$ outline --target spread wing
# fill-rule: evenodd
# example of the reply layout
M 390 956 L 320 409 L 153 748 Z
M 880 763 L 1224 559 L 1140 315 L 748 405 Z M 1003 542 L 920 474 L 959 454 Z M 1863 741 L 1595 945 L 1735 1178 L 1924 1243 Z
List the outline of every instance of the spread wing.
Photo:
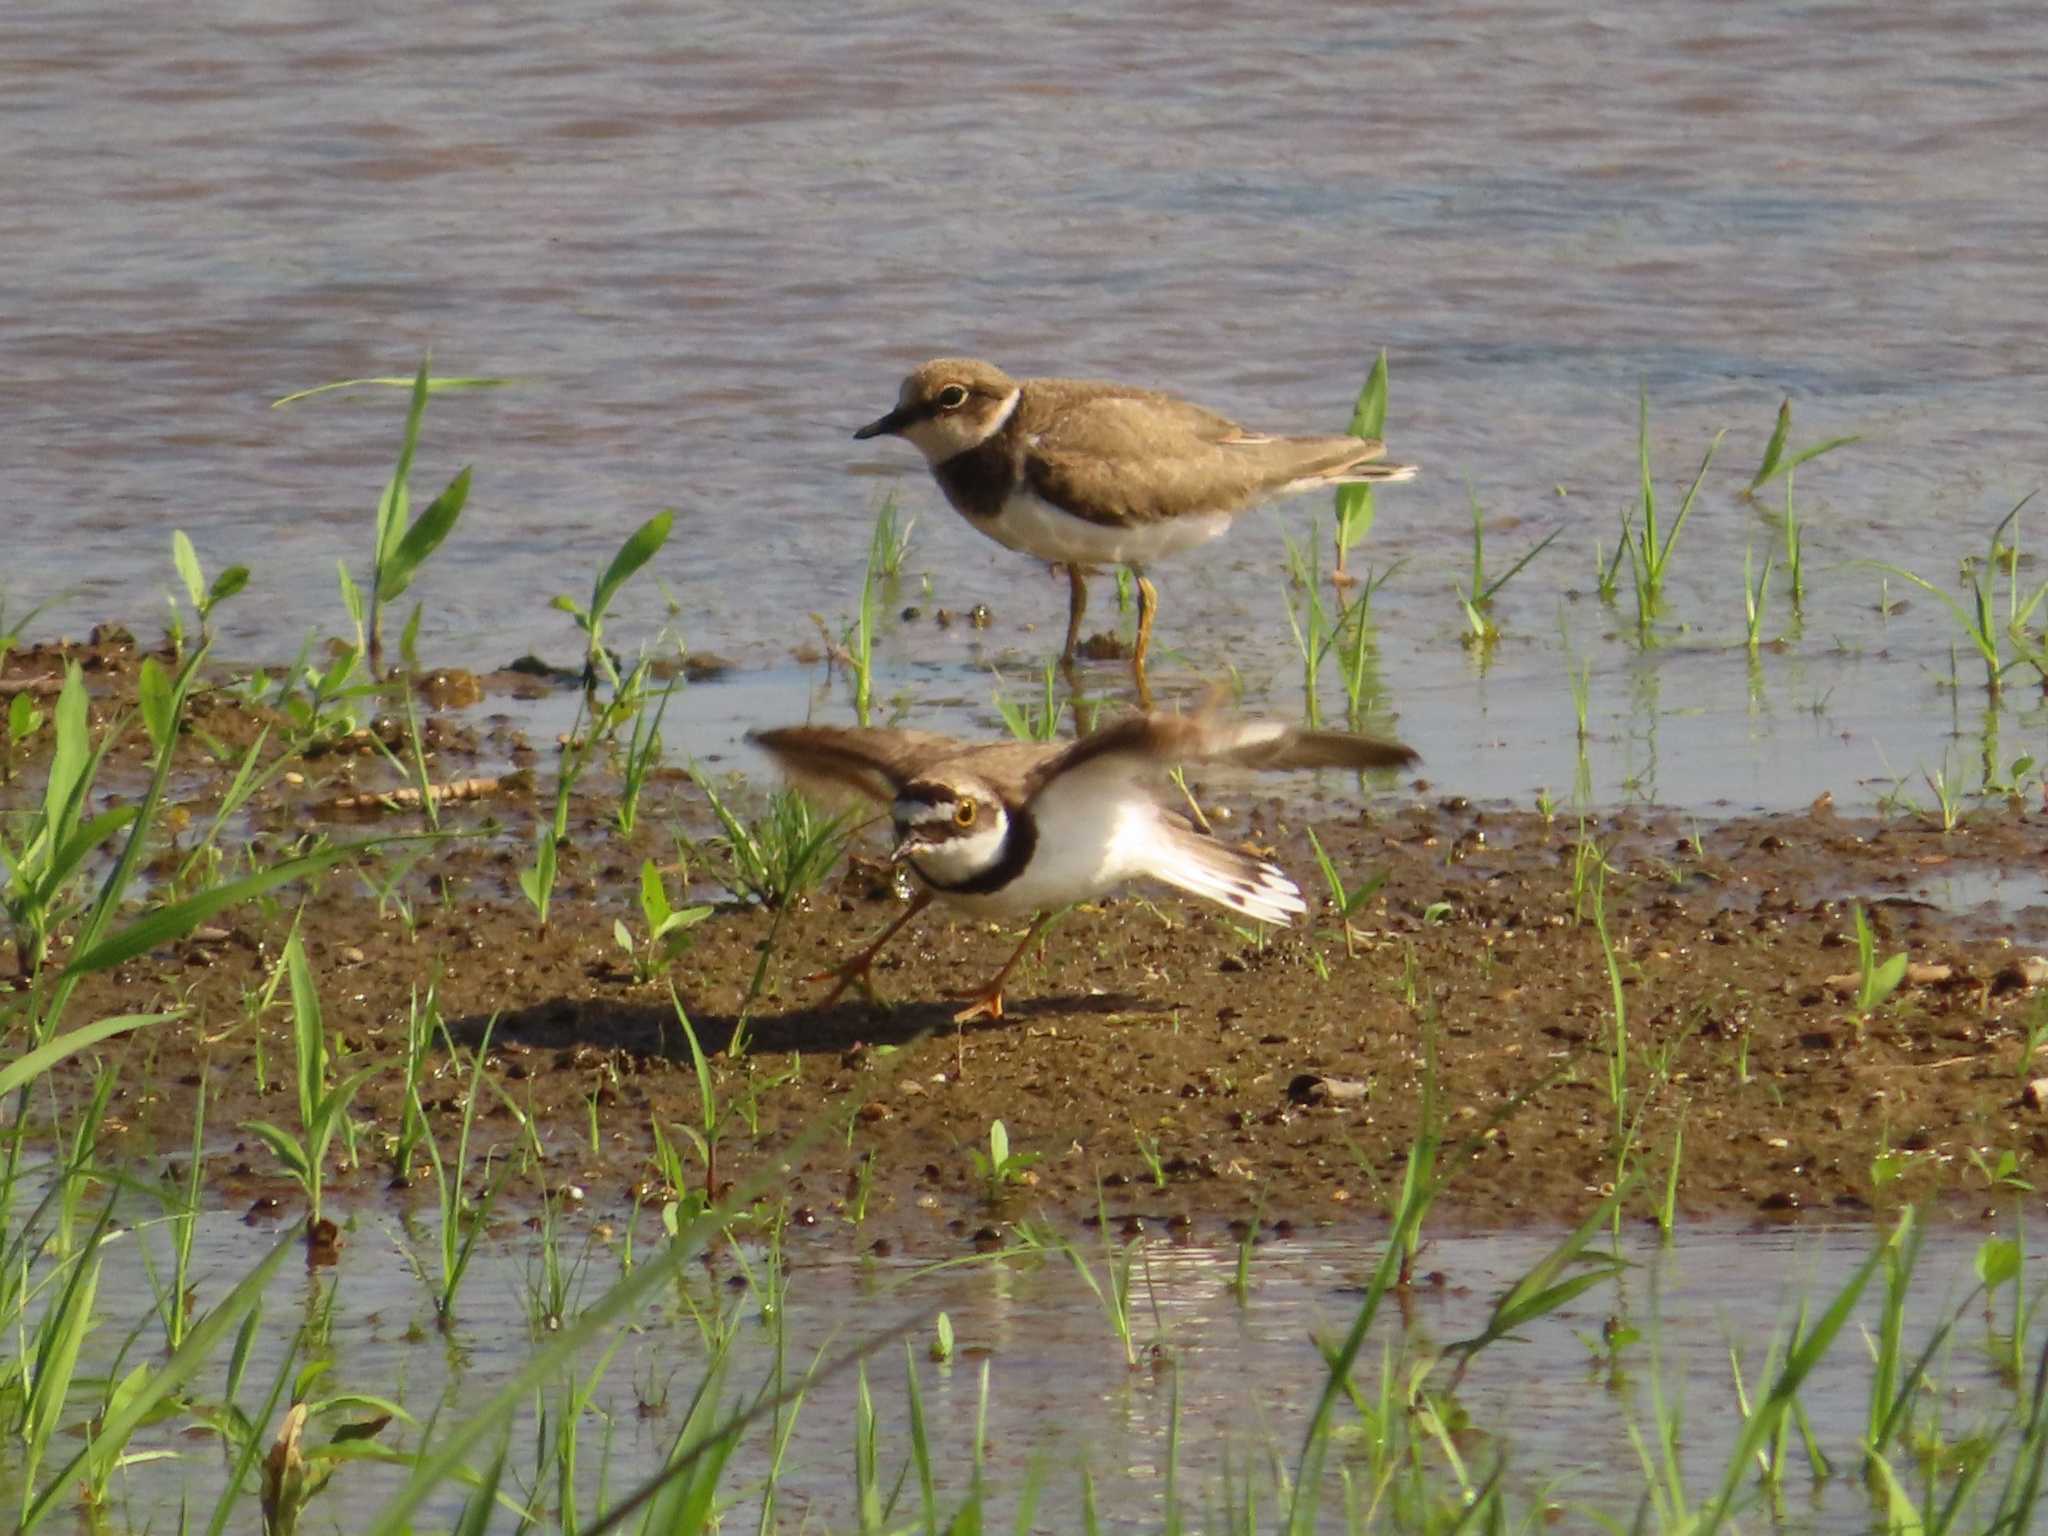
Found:
M 774 757 L 795 783 L 828 798 L 844 798 L 846 791 L 886 808 L 919 773 L 968 749 L 968 744 L 942 734 L 908 730 L 795 726 L 749 732 L 748 739 Z
M 1264 770 L 1400 768 L 1417 760 L 1418 754 L 1402 743 L 1358 733 L 1302 729 L 1271 721 L 1232 721 L 1207 713 L 1184 715 L 1152 714 L 1134 716 L 1083 738 L 1038 768 L 1030 785 L 1033 793 L 1053 775 L 1083 770 L 1122 777 L 1162 765 L 1197 762 L 1217 762 Z

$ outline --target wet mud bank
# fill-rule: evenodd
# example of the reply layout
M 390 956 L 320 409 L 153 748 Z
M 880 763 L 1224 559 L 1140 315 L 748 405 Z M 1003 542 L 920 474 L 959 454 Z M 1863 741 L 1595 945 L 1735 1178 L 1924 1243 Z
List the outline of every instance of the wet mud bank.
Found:
M 1824 803 L 1801 815 L 1703 822 L 1650 809 L 1550 816 L 1439 799 L 1417 782 L 1369 798 L 1312 783 L 1279 797 L 1195 786 L 1223 835 L 1269 849 L 1311 895 L 1312 921 L 1263 936 L 1163 893 L 1137 892 L 1069 913 L 1012 980 L 1005 1018 L 954 1027 L 950 999 L 995 971 L 1016 935 L 928 912 L 876 965 L 876 999 L 850 993 L 827 1008 L 815 976 L 875 936 L 905 900 L 859 836 L 851 859 L 780 913 L 721 899 L 716 828 L 699 785 L 665 770 L 646 786 L 634 835 L 618 834 L 603 782 L 580 788 L 545 927 L 519 889 L 539 819 L 553 810 L 552 745 L 537 751 L 509 716 L 440 717 L 427 701 L 422 735 L 433 781 L 473 787 L 441 805 L 442 840 L 394 845 L 80 984 L 66 1020 L 178 1008 L 181 1016 L 62 1068 L 59 1096 L 85 1096 L 95 1060 L 118 1066 L 108 1148 L 147 1157 L 185 1144 L 199 1086 L 207 1092 L 208 1172 L 222 1200 L 288 1213 L 288 1184 L 247 1121 L 294 1121 L 290 1012 L 273 976 L 293 922 L 304 938 L 340 1072 L 373 1067 L 354 1103 L 360 1164 L 336 1169 L 329 1193 L 343 1207 L 395 1197 L 380 1155 L 403 1121 L 407 1018 L 430 984 L 460 1055 L 487 1041 L 479 1144 L 512 1150 L 534 1127 L 551 1180 L 612 1221 L 676 1195 L 651 1159 L 655 1127 L 709 1129 L 711 1192 L 756 1190 L 808 1228 L 861 1245 L 984 1241 L 1012 1221 L 1110 1219 L 1218 1238 L 1249 1224 L 1373 1224 L 1423 1129 L 1438 1130 L 1448 1182 L 1437 1212 L 1468 1227 L 1576 1216 L 1619 1178 L 1641 1175 L 1628 1208 L 1645 1220 L 1672 1186 L 1680 1215 L 1842 1220 L 1913 1200 L 1966 1219 L 1991 1211 L 2048 1156 L 2048 1119 L 2030 1082 L 2047 1071 L 2048 905 L 1945 909 L 1920 895 L 1932 870 L 1958 882 L 2025 880 L 2048 866 L 2048 810 L 2015 801 L 1945 831 L 1923 820 L 1844 819 Z M 262 859 L 311 839 L 421 830 L 390 761 L 359 741 L 340 740 L 272 780 L 225 843 Z M 263 716 L 224 690 L 196 703 L 176 825 L 197 829 Z M 715 906 L 671 964 L 637 965 L 618 939 L 642 930 L 636 894 L 648 858 L 676 888 Z M 437 1043 L 419 1092 L 436 1135 L 453 1136 L 468 1072 Z M 1852 898 L 1869 926 L 1874 968 L 1907 957 L 1897 989 L 1868 1007 Z M 1319 873 L 1310 832 L 1349 887 L 1383 880 L 1344 920 Z M 976 1161 L 998 1119 L 1020 1161 L 995 1185 Z M 117 709 L 125 663 L 101 657 L 95 706 Z M 13 765 L 12 805 L 39 781 L 32 752 Z M 5 674 L 17 683 L 58 658 L 17 653 Z M 688 1033 L 706 1055 L 709 1116 Z M 173 843 L 155 861 L 168 879 L 185 851 Z

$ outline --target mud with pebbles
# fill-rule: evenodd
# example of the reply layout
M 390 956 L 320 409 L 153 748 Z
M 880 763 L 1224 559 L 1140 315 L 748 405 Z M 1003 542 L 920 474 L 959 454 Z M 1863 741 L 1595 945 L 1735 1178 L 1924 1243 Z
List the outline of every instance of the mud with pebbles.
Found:
M 246 1121 L 295 1122 L 287 1010 L 253 1008 L 295 918 L 306 938 L 329 1029 L 353 1067 L 381 1063 L 354 1102 L 364 1160 L 329 1186 L 342 1210 L 404 1198 L 375 1154 L 401 1121 L 407 1009 L 431 980 L 458 1043 L 482 1042 L 498 1087 L 477 1121 L 485 1144 L 511 1149 L 532 1116 L 553 1182 L 611 1220 L 668 1196 L 650 1159 L 652 1125 L 704 1125 L 700 1087 L 676 1005 L 696 1031 L 720 1108 L 713 1184 L 785 1204 L 797 1224 L 861 1245 L 964 1243 L 1020 1218 L 1131 1220 L 1214 1237 L 1248 1223 L 1375 1224 L 1427 1112 L 1441 1127 L 1446 1184 L 1439 1218 L 1476 1226 L 1575 1217 L 1632 1169 L 1631 1216 L 1646 1219 L 1662 1195 L 1682 1130 L 1675 1204 L 1688 1217 L 1854 1220 L 1906 1200 L 1972 1219 L 2033 1181 L 2048 1153 L 2047 1058 L 2027 1060 L 2048 1019 L 2048 905 L 1948 912 L 1916 896 L 1930 872 L 1992 878 L 2048 868 L 2048 809 L 2018 802 L 1972 814 L 1959 828 L 1809 813 L 1702 823 L 1643 809 L 1551 818 L 1442 800 L 1418 783 L 1370 800 L 1312 789 L 1284 799 L 1218 789 L 1219 834 L 1269 847 L 1309 892 L 1321 892 L 1309 829 L 1348 878 L 1386 877 L 1346 928 L 1320 899 L 1314 921 L 1261 939 L 1214 910 L 1139 890 L 1069 914 L 1013 980 L 1004 1018 L 955 1028 L 948 996 L 987 978 L 1015 935 L 927 913 L 875 967 L 876 1001 L 853 994 L 826 1008 L 811 977 L 873 936 L 905 899 L 876 865 L 858 857 L 785 913 L 721 905 L 677 961 L 643 980 L 615 939 L 649 855 L 675 870 L 675 829 L 708 848 L 713 825 L 697 787 L 672 773 L 650 785 L 634 839 L 607 830 L 606 785 L 578 803 L 546 929 L 518 890 L 537 816 L 553 807 L 553 761 L 491 704 L 510 684 L 443 679 L 421 700 L 433 779 L 471 789 L 443 806 L 442 826 L 477 834 L 438 841 L 384 895 L 347 869 L 286 900 L 241 906 L 182 942 L 83 983 L 64 1021 L 179 1007 L 180 1018 L 103 1048 L 119 1069 L 106 1150 L 148 1157 L 185 1145 L 198 1085 L 208 1090 L 208 1171 L 221 1200 L 288 1212 L 290 1188 Z M 418 830 L 418 809 L 376 798 L 400 782 L 383 756 L 361 739 L 338 741 L 279 775 L 228 841 L 270 858 L 303 835 Z M 196 701 L 172 828 L 193 836 L 263 714 L 224 690 Z M 1909 956 L 1906 984 L 1865 1016 L 1849 896 L 1866 910 L 1880 957 Z M 133 685 L 133 650 L 109 637 L 80 650 L 102 719 Z M 973 1158 L 998 1118 L 1029 1165 L 995 1201 Z M 452 1134 L 466 1078 L 437 1050 L 421 1094 L 438 1135 Z M 66 658 L 34 649 L 6 658 L 0 686 L 32 690 Z M 111 752 L 104 786 L 129 795 L 145 745 L 136 727 Z M 1615 1104 L 1616 995 L 1592 901 L 1597 883 L 1619 983 L 1627 1069 Z M 32 742 L 0 795 L 19 808 L 42 782 Z M 87 1094 L 91 1064 L 62 1072 L 59 1094 Z

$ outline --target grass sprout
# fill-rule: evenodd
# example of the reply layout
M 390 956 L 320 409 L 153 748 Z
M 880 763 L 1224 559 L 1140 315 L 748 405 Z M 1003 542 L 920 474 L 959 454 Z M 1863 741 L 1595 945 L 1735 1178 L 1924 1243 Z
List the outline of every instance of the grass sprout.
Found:
M 1488 648 L 1499 639 L 1499 630 L 1492 616 L 1493 600 L 1511 581 L 1534 561 L 1563 531 L 1562 525 L 1547 534 L 1528 550 L 1504 573 L 1488 581 L 1486 572 L 1484 548 L 1484 515 L 1476 494 L 1467 486 L 1472 518 L 1471 563 L 1467 586 L 1459 595 L 1460 607 L 1466 622 L 1464 644 L 1469 647 Z
M 1852 903 L 1851 914 L 1858 955 L 1858 987 L 1855 1007 L 1858 1013 L 1866 1017 L 1876 1012 L 1897 990 L 1904 980 L 1908 965 L 1908 954 L 1902 951 L 1884 960 L 1878 960 L 1874 931 L 1860 903 Z
M 366 592 L 357 588 L 344 566 L 341 576 L 344 599 L 357 628 L 357 649 L 366 655 L 372 680 L 383 678 L 383 610 L 407 591 L 421 567 L 452 532 L 469 494 L 472 469 L 464 466 L 416 518 L 411 513 L 410 478 L 428 398 L 439 389 L 489 387 L 505 381 L 475 379 L 431 379 L 429 360 L 423 358 L 410 383 L 408 408 L 395 468 L 381 491 L 377 504 L 371 578 Z M 365 384 L 395 384 L 399 380 L 349 380 L 298 392 L 273 403 L 280 407 L 334 390 Z
M 1375 517 L 1373 494 L 1370 484 L 1339 485 L 1335 490 L 1335 575 L 1340 585 L 1349 580 L 1347 565 L 1350 550 L 1369 536 Z M 1353 437 L 1383 441 L 1387 411 L 1389 378 L 1387 352 L 1381 349 L 1359 393 L 1347 431 Z
M 730 806 L 699 768 L 690 773 L 722 828 L 728 879 L 736 895 L 772 910 L 783 911 L 815 889 L 837 863 L 851 828 L 847 814 L 827 816 L 796 790 L 782 789 L 772 793 L 761 816 L 745 818 Z
M 2031 636 L 2029 626 L 2048 593 L 2048 580 L 2027 591 L 2020 580 L 2016 527 L 2020 514 L 2036 493 L 2031 493 L 2012 508 L 1993 529 L 1984 559 L 1966 563 L 1963 570 L 1964 597 L 1962 601 L 1906 568 L 1886 562 L 1865 562 L 1936 597 L 1945 607 L 1984 663 L 1986 692 L 1995 697 L 2001 692 L 2005 675 L 2020 666 L 2031 666 L 2048 682 L 2047 659 Z M 2008 579 L 2003 613 L 1997 599 L 1998 576 L 2002 569 Z M 2009 660 L 2003 652 L 2009 639 L 2019 652 Z M 2007 531 L 2013 531 L 2013 543 L 2006 544 Z
M 1790 476 L 1795 468 L 1836 449 L 1862 441 L 1860 434 L 1840 436 L 1787 453 L 1792 417 L 1791 400 L 1787 398 L 1780 405 L 1772 434 L 1768 440 L 1759 466 L 1743 494 L 1750 496 L 1781 474 L 1788 479 L 1788 506 Z

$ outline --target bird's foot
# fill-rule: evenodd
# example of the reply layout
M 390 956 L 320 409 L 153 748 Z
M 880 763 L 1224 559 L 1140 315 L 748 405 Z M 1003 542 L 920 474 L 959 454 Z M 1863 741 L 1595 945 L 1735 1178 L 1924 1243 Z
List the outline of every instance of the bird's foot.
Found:
M 1001 987 L 997 985 L 981 991 L 955 994 L 957 1000 L 966 1000 L 969 1005 L 954 1014 L 954 1023 L 961 1024 L 982 1018 L 1000 1019 L 1003 1015 L 1003 995 Z
M 816 1003 L 818 1008 L 830 1008 L 852 986 L 857 985 L 865 998 L 871 1003 L 880 1003 L 872 985 L 871 970 L 875 955 L 872 950 L 862 952 L 836 967 L 801 977 L 802 984 L 809 985 L 831 980 L 832 988 Z

